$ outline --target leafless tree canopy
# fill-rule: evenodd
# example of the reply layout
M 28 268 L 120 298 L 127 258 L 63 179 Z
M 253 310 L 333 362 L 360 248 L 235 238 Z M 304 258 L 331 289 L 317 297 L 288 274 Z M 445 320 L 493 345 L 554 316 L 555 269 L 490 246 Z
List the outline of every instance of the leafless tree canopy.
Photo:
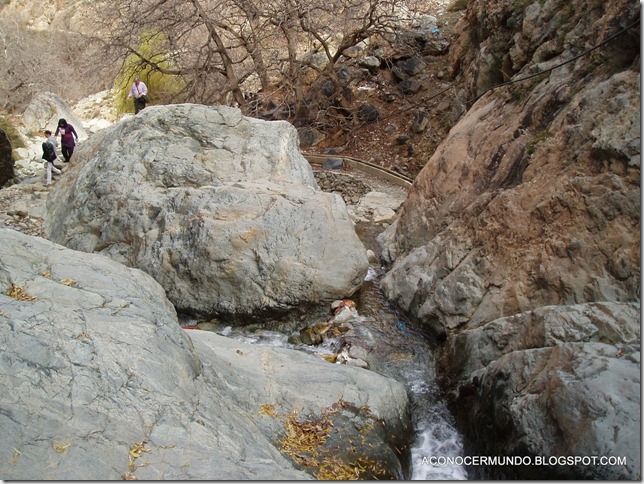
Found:
M 105 42 L 105 58 L 124 59 L 132 53 L 139 59 L 136 68 L 147 68 L 180 78 L 183 89 L 171 102 L 177 100 L 204 103 L 236 104 L 249 113 L 258 105 L 288 108 L 291 118 L 306 117 L 313 99 L 310 88 L 328 83 L 331 88 L 327 103 L 341 108 L 343 104 L 342 88 L 335 67 L 347 50 L 368 39 L 389 39 L 394 35 L 398 10 L 405 7 L 405 0 L 122 0 L 118 2 L 101 0 L 94 3 L 100 24 L 96 34 Z M 141 47 L 144 38 L 146 48 Z

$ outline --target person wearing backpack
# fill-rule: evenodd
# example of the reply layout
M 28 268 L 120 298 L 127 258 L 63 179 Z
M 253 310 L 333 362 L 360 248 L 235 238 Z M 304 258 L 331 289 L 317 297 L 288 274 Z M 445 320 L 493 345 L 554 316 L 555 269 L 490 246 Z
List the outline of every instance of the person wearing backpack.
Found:
M 52 171 L 59 176 L 63 172 L 54 166 L 54 162 L 57 158 L 56 148 L 57 144 L 56 138 L 49 129 L 43 133 L 47 139 L 42 145 L 43 154 L 42 157 L 45 161 L 46 167 L 46 186 L 50 186 L 52 179 Z
M 63 161 L 68 164 L 74 151 L 75 146 L 78 141 L 78 135 L 72 125 L 68 123 L 63 117 L 58 122 L 58 126 L 54 136 L 61 135 L 61 149 L 63 157 Z
M 127 97 L 128 99 L 132 97 L 134 98 L 135 115 L 136 114 L 143 109 L 144 109 L 148 101 L 147 96 L 147 87 L 143 81 L 141 81 L 140 77 L 136 76 L 129 93 Z

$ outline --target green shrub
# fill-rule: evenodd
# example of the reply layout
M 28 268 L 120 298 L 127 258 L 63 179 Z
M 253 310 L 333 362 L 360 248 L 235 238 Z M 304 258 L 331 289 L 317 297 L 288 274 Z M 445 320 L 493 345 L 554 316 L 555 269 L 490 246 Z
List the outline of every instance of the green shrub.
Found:
M 114 101 L 118 117 L 127 112 L 134 112 L 133 100 L 127 98 L 135 77 L 139 76 L 148 88 L 148 94 L 149 104 L 163 104 L 174 98 L 186 85 L 180 76 L 162 74 L 158 69 L 173 69 L 173 64 L 164 48 L 165 42 L 165 37 L 159 33 L 145 32 L 141 36 L 141 40 L 136 50 L 154 65 L 147 64 L 139 55 L 132 53 L 125 59 L 124 66 L 114 82 Z

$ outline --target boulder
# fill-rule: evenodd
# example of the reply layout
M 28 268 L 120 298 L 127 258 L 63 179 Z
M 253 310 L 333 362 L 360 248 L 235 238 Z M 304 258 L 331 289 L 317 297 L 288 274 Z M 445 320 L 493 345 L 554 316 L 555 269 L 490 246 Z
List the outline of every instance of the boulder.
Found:
M 496 455 L 500 448 L 508 455 L 525 455 L 533 457 L 577 456 L 620 457 L 624 462 L 606 466 L 590 460 L 537 467 L 510 466 L 506 467 L 490 466 L 485 470 L 488 477 L 517 479 L 538 478 L 597 479 L 601 480 L 638 479 L 641 467 L 640 454 L 640 303 L 592 303 L 564 307 L 552 306 L 493 321 L 479 328 L 458 334 L 441 351 L 440 364 L 452 379 L 452 407 L 456 410 L 461 429 L 478 454 Z
M 429 114 L 426 110 L 422 109 L 416 112 L 412 120 L 411 129 L 414 133 L 421 133 L 426 130 L 429 123 Z
M 341 197 L 319 190 L 309 164 L 297 149 L 297 130 L 287 122 L 269 122 L 243 117 L 238 109 L 185 104 L 153 107 L 99 132 L 78 147 L 73 165 L 49 195 L 44 229 L 49 239 L 73 249 L 104 254 L 124 264 L 144 270 L 163 286 L 172 302 L 182 312 L 206 316 L 218 314 L 251 316 L 349 296 L 360 287 L 368 268 L 366 250 L 358 238 Z
M 325 461 L 339 461 L 353 469 L 363 478 L 375 478 L 404 479 L 406 455 L 411 441 L 412 430 L 409 414 L 409 402 L 404 385 L 397 381 L 363 369 L 330 363 L 325 360 L 300 351 L 239 343 L 207 331 L 190 331 L 197 352 L 203 357 L 205 371 L 211 364 L 213 368 L 210 384 L 227 392 L 231 403 L 248 417 L 271 442 L 277 442 L 278 448 L 284 448 L 285 433 L 295 421 L 317 425 L 316 430 L 327 432 L 327 439 L 319 443 L 308 456 L 312 460 L 302 459 L 296 462 L 304 469 L 320 479 L 319 469 Z M 367 469 L 360 469 L 363 462 L 372 462 L 374 468 L 380 468 L 382 473 L 369 474 Z M 353 446 L 354 452 L 346 452 L 347 445 Z M 300 455 L 306 455 L 304 449 L 300 449 Z
M 640 154 L 633 146 L 640 141 L 638 73 L 627 69 L 606 79 L 585 80 L 578 93 L 562 82 L 554 92 L 550 83 L 538 84 L 528 101 L 518 104 L 491 98 L 477 102 L 452 130 L 416 178 L 396 225 L 379 236 L 384 256 L 394 263 L 381 283 L 385 293 L 403 309 L 432 327 L 454 328 L 465 324 L 469 327 L 542 306 L 600 301 L 636 301 L 640 295 Z M 537 132 L 538 127 L 549 121 L 547 130 Z M 552 111 L 554 105 L 560 106 L 554 115 Z
M 404 80 L 399 83 L 398 84 L 399 89 L 406 95 L 416 94 L 421 90 L 422 86 L 421 82 L 415 79 L 407 79 L 409 80 Z
M 390 222 L 396 217 L 396 212 L 402 204 L 406 195 L 404 192 L 396 193 L 385 193 L 377 191 L 370 191 L 362 197 L 356 207 L 351 211 L 351 215 L 354 220 L 361 221 L 369 221 L 376 223 Z
M 375 431 L 356 433 L 352 439 L 366 438 L 370 445 L 359 446 L 361 455 L 386 469 L 386 475 L 402 478 L 402 467 L 391 442 L 393 435 L 405 442 L 410 432 L 407 396 L 403 384 L 372 372 L 328 363 L 324 359 L 292 350 L 250 345 L 202 331 L 180 329 L 176 313 L 161 286 L 141 270 L 128 268 L 102 256 L 69 250 L 46 240 L 0 228 L 0 337 L 4 343 L 0 361 L 0 428 L 4 429 L 0 445 L 0 475 L 9 480 L 228 480 L 306 480 L 312 476 L 295 468 L 280 440 L 294 415 L 324 421 L 324 414 L 352 415 L 336 422 L 349 432 L 351 423 L 371 426 Z M 332 442 L 344 450 L 348 444 L 338 433 Z
M 22 115 L 22 123 L 27 130 L 33 132 L 41 132 L 47 129 L 55 132 L 59 118 L 63 118 L 74 127 L 80 139 L 85 139 L 88 135 L 81 120 L 65 103 L 60 97 L 52 93 L 45 92 L 35 96 Z
M 381 63 L 381 61 L 378 57 L 374 56 L 366 56 L 360 59 L 359 58 L 358 64 L 362 67 L 369 68 L 367 69 L 374 70 L 380 67 Z
M 0 425 L 2 429 L 0 474 L 6 479 L 118 480 L 130 475 L 152 479 L 264 479 L 300 479 L 306 476 L 290 465 L 244 413 L 238 411 L 217 388 L 208 384 L 202 363 L 186 333 L 179 327 L 174 309 L 165 296 L 163 289 L 143 272 L 125 267 L 102 256 L 74 252 L 40 238 L 0 229 L 0 301 L 1 337 L 5 344 L 0 359 Z
M 364 103 L 357 107 L 357 113 L 358 119 L 366 123 L 372 123 L 378 120 L 381 115 L 377 107 L 372 104 L 368 103 Z
M 344 165 L 344 161 L 343 158 L 337 158 L 333 157 L 335 158 L 326 158 L 323 164 L 323 168 L 326 170 L 338 170 L 342 169 Z
M 423 72 L 428 65 L 421 59 L 417 57 L 411 57 L 404 62 L 402 67 L 407 74 L 411 77 L 417 76 Z
M 302 128 L 298 130 L 299 138 L 299 143 L 301 148 L 306 148 L 310 147 L 315 146 L 326 138 L 325 134 L 315 129 L 309 128 Z

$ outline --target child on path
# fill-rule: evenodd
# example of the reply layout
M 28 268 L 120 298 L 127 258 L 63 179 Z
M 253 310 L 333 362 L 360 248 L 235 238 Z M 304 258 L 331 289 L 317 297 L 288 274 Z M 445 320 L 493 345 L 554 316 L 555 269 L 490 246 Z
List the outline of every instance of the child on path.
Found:
M 46 130 L 44 133 L 47 140 L 42 143 L 42 147 L 43 153 L 42 157 L 46 162 L 46 186 L 49 186 L 51 184 L 52 176 L 52 171 L 59 176 L 63 172 L 54 166 L 54 162 L 57 158 L 56 148 L 57 144 L 57 140 L 50 130 Z

